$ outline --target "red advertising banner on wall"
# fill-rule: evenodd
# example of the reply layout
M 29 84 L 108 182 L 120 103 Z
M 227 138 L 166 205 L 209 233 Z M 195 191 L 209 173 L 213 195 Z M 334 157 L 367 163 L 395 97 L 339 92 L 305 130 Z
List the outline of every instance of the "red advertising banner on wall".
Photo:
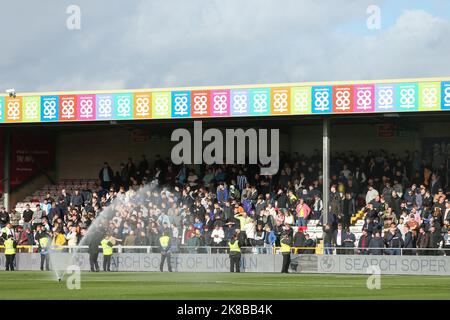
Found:
M 22 134 L 18 133 L 13 133 L 11 137 L 11 165 L 10 169 L 11 183 L 11 190 L 37 175 L 43 170 L 45 170 L 54 165 L 55 151 L 55 141 L 51 134 L 34 133 L 26 133 Z M 3 169 L 3 158 L 0 163 Z M 1 146 L 3 149 L 3 139 Z
M 11 189 L 13 189 L 40 172 L 40 170 L 44 170 L 54 165 L 55 146 L 54 139 L 50 134 L 18 134 L 16 135 L 12 135 L 11 146 Z

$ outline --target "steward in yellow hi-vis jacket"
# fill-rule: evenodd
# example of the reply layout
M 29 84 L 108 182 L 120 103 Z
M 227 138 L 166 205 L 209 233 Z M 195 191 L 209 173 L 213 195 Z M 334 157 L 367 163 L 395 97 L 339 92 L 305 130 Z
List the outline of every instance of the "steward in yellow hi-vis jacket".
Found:
M 286 234 L 282 236 L 280 241 L 281 247 L 281 251 L 283 258 L 282 268 L 281 272 L 284 273 L 289 273 L 289 268 L 291 260 L 291 250 L 292 240 L 290 236 Z
M 37 240 L 38 242 L 38 247 L 40 254 L 41 259 L 40 270 L 43 271 L 44 269 L 44 263 L 45 265 L 45 270 L 47 271 L 51 270 L 49 268 L 49 248 L 51 243 L 51 239 L 50 237 L 45 230 L 39 235 L 39 236 Z
M 231 238 L 229 242 L 229 246 L 230 252 L 229 251 L 230 265 L 230 272 L 234 272 L 236 270 L 237 273 L 241 272 L 240 271 L 241 251 L 237 237 L 237 235 L 236 234 L 231 237 Z
M 7 240 L 4 241 L 5 253 L 6 263 L 5 261 L 6 267 L 5 271 L 14 271 L 14 262 L 16 251 L 17 243 L 14 239 L 12 235 L 9 235 L 7 239 Z
M 167 263 L 169 271 L 170 272 L 172 272 L 172 270 L 170 258 L 170 250 L 171 246 L 170 242 L 170 238 L 165 231 L 159 239 L 160 245 L 161 258 L 160 267 L 160 271 L 163 272 L 164 263 L 167 258 Z
M 115 242 L 113 237 L 109 235 L 108 235 L 101 241 L 101 245 L 103 250 L 103 271 L 106 272 L 110 272 L 111 258 L 113 251 L 114 242 Z

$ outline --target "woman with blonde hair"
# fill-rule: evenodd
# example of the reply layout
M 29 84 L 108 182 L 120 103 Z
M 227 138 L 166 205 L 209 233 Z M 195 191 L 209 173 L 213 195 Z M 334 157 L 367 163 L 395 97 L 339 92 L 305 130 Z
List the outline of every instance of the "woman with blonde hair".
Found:
M 62 233 L 57 230 L 56 229 L 53 233 L 52 242 L 52 246 L 55 251 L 62 251 L 62 245 L 63 247 L 66 243 L 66 237 Z

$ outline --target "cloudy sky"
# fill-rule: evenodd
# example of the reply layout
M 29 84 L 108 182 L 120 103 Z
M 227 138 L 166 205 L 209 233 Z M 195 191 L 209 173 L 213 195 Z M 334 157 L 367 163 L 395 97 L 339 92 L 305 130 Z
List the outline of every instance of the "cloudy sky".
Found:
M 0 24 L 4 37 L 0 43 L 0 90 L 15 87 L 18 92 L 41 91 L 114 89 L 264 83 L 444 76 L 450 76 L 450 1 L 444 0 L 191 0 L 43 0 L 37 1 L 3 0 Z M 81 11 L 81 30 L 70 30 L 65 26 L 69 15 L 65 10 L 72 4 L 78 5 Z M 369 16 L 366 12 L 368 5 L 377 5 L 381 10 L 381 30 L 368 30 L 366 23 Z

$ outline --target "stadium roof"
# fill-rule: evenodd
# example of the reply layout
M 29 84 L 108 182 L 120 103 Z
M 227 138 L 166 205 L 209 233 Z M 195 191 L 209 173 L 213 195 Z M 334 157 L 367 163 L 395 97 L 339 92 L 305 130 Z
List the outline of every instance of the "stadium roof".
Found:
M 266 84 L 225 86 L 164 88 L 121 90 L 47 92 L 31 93 L 17 93 L 16 98 L 0 94 L 0 123 L 33 123 L 131 120 L 199 118 L 224 118 L 258 116 L 320 115 L 360 114 L 435 111 L 443 111 L 450 110 L 450 77 L 435 78 L 394 79 L 382 80 L 323 82 Z

